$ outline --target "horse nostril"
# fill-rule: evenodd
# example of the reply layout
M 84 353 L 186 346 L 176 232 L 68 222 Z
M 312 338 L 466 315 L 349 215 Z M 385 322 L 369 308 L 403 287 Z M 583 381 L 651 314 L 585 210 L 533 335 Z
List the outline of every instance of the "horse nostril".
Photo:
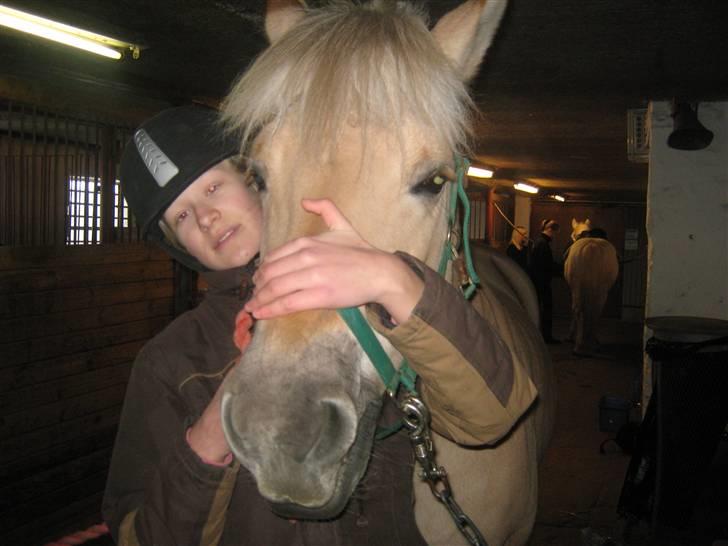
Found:
M 335 450 L 337 443 L 341 443 L 345 438 L 346 426 L 347 420 L 343 412 L 344 408 L 333 402 L 329 401 L 322 401 L 322 424 L 319 439 L 314 448 L 313 456 L 317 459 L 325 458 L 331 454 L 332 450 Z
M 319 404 L 318 411 L 314 411 L 308 416 L 306 425 L 299 428 L 296 435 L 298 440 L 293 443 L 292 457 L 298 462 L 306 460 L 315 461 L 319 464 L 326 464 L 330 461 L 339 459 L 347 451 L 354 436 L 355 428 L 353 410 L 338 401 L 322 400 Z M 304 430 L 308 433 L 303 434 Z

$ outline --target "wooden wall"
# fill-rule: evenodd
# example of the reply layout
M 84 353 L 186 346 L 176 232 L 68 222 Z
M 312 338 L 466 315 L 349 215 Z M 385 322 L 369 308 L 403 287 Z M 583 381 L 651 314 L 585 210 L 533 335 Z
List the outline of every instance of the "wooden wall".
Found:
M 470 204 L 470 215 L 469 236 L 471 241 L 477 241 L 504 252 L 510 241 L 512 229 L 507 219 L 514 217 L 515 201 L 512 195 L 496 191 L 494 187 L 483 184 L 471 182 L 467 194 Z
M 144 342 L 161 330 L 172 319 L 174 270 L 172 260 L 164 253 L 142 243 L 64 247 L 0 247 L 0 544 L 35 544 L 100 520 L 101 500 L 118 418 L 132 361 Z

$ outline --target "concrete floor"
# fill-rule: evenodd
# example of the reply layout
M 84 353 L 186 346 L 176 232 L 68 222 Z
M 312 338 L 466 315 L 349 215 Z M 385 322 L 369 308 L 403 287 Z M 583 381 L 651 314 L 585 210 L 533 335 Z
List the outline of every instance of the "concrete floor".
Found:
M 558 401 L 555 433 L 540 468 L 539 512 L 529 546 L 592 546 L 584 535 L 591 535 L 593 544 L 600 544 L 596 537 L 608 538 L 614 534 L 617 521 L 616 507 L 630 457 L 624 454 L 612 443 L 604 447 L 607 454 L 600 454 L 600 443 L 615 435 L 599 431 L 599 400 L 604 395 L 615 395 L 631 401 L 639 399 L 642 353 L 642 328 L 640 324 L 605 320 L 599 333 L 606 353 L 615 358 L 605 359 L 585 358 L 572 355 L 572 344 L 565 341 L 557 345 L 549 345 L 556 376 Z M 566 337 L 568 322 L 565 318 L 554 320 L 554 336 L 562 340 Z
M 540 469 L 539 510 L 535 527 L 528 546 L 678 546 L 695 546 L 728 544 L 718 539 L 728 539 L 728 535 L 699 541 L 693 536 L 687 538 L 668 533 L 654 538 L 646 522 L 628 527 L 631 532 L 625 533 L 625 522 L 615 512 L 631 455 L 624 454 L 613 441 L 605 446 L 606 454 L 600 454 L 600 444 L 615 434 L 599 431 L 599 400 L 604 395 L 615 395 L 633 402 L 639 401 L 641 388 L 641 370 L 643 354 L 642 324 L 603 319 L 599 335 L 605 352 L 610 358 L 579 358 L 572 355 L 572 345 L 567 342 L 549 346 L 557 379 L 558 403 L 556 431 Z M 565 317 L 554 321 L 554 336 L 562 340 L 566 337 L 568 322 Z M 722 471 L 721 476 L 716 478 L 718 492 L 725 488 L 727 472 Z M 726 504 L 722 499 L 722 507 L 717 511 L 722 519 L 719 526 L 725 530 Z M 640 421 L 642 411 L 636 406 L 632 411 L 632 420 Z M 711 513 L 717 504 L 712 500 Z

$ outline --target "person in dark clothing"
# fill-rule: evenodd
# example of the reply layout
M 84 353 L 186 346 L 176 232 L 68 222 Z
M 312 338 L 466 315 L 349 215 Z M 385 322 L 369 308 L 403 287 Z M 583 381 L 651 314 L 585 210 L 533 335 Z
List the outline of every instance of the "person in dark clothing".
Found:
M 512 259 L 528 274 L 529 270 L 529 257 L 528 230 L 523 226 L 516 226 L 513 230 L 511 240 L 506 250 L 507 255 Z
M 264 301 L 250 307 L 261 295 L 253 285 L 263 217 L 254 179 L 233 159 L 240 144 L 220 132 L 218 112 L 197 106 L 166 110 L 140 126 L 127 146 L 121 164 L 122 188 L 146 238 L 154 240 L 175 258 L 201 272 L 210 288 L 200 304 L 177 318 L 142 348 L 134 363 L 125 398 L 101 509 L 116 543 L 133 546 L 239 546 L 244 544 L 274 546 L 362 545 L 425 546 L 414 519 L 412 478 L 413 459 L 407 434 L 403 431 L 375 443 L 369 469 L 350 507 L 331 521 L 290 521 L 275 515 L 256 487 L 253 476 L 234 459 L 223 433 L 220 415 L 221 384 L 227 372 L 238 363 L 249 332 L 237 329 L 244 305 L 257 318 L 273 316 Z M 420 391 L 431 410 L 432 429 L 461 444 L 479 445 L 495 442 L 521 417 L 535 399 L 536 391 L 525 370 L 486 319 L 482 318 L 454 287 L 414 257 L 381 251 L 366 244 L 329 200 L 304 200 L 302 206 L 327 220 L 326 224 L 347 226 L 316 235 L 318 244 L 331 246 L 339 258 L 335 263 L 310 263 L 314 278 L 322 277 L 321 268 L 332 270 L 340 282 L 305 305 L 335 309 L 342 286 L 356 306 L 365 305 L 367 318 L 410 363 L 421 379 Z M 506 403 L 497 400 L 492 377 L 508 378 Z M 382 426 L 393 422 L 395 406 L 389 402 L 379 419 Z M 355 288 L 346 278 L 362 274 L 371 282 Z M 376 294 L 380 286 L 397 287 L 394 293 Z M 390 326 L 377 327 L 384 314 Z M 465 350 L 475 344 L 483 351 Z
M 551 344 L 560 342 L 552 336 L 553 297 L 551 284 L 552 278 L 559 270 L 559 265 L 554 262 L 550 244 L 554 235 L 558 232 L 560 227 L 558 223 L 551 219 L 546 219 L 541 222 L 541 232 L 534 243 L 530 258 L 530 275 L 536 290 L 539 305 L 540 327 L 545 342 Z

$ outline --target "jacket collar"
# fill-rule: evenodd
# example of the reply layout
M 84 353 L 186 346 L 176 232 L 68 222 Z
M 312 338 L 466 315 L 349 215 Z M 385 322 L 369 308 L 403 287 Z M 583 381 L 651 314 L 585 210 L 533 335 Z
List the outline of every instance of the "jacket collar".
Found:
M 252 277 L 258 265 L 258 255 L 254 259 L 244 266 L 226 270 L 216 271 L 208 271 L 200 273 L 212 291 L 220 292 L 237 291 L 240 299 L 247 299 L 253 287 Z

